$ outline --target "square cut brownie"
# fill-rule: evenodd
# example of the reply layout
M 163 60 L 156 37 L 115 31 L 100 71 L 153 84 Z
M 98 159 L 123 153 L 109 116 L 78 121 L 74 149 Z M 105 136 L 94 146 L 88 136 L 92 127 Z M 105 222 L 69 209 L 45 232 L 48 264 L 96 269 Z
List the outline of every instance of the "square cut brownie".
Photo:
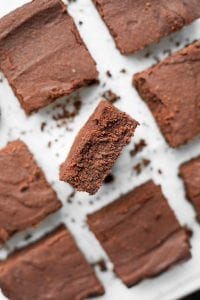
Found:
M 134 83 L 140 95 L 147 104 L 152 112 L 164 136 L 171 147 L 177 147 L 186 143 L 198 136 L 200 133 L 200 43 L 199 41 L 174 54 L 173 55 L 157 65 L 143 72 L 139 73 L 134 76 Z
M 42 300 L 46 299 L 59 300 L 83 300 L 89 297 L 101 295 L 104 293 L 103 287 L 101 286 L 94 273 L 91 266 L 87 263 L 84 257 L 80 251 L 66 228 L 62 226 L 45 238 L 36 243 L 13 254 L 6 260 L 0 263 L 0 286 L 4 294 L 10 300 Z
M 153 0 L 149 1 L 145 0 L 93 0 L 101 16 L 107 25 L 118 47 L 122 54 L 130 54 L 142 49 L 146 46 L 159 41 L 163 37 L 168 35 L 171 33 L 180 29 L 184 26 L 191 23 L 194 20 L 200 17 L 200 5 L 199 0 Z
M 107 175 L 110 174 L 111 169 L 122 151 L 123 147 L 129 143 L 138 123 L 126 114 L 116 108 L 106 100 L 102 100 L 87 122 L 77 135 L 66 161 L 61 165 L 60 172 L 60 180 L 70 183 L 74 187 L 79 191 L 84 191 L 90 194 L 95 194 L 101 186 Z
M 180 168 L 180 175 L 183 179 L 185 185 L 187 198 L 190 200 L 193 205 L 196 211 L 198 220 L 200 223 L 200 155 L 199 157 L 195 158 L 190 161 L 183 164 Z
M 22 141 L 14 141 L 7 145 L 4 149 L 0 150 L 0 243 L 4 242 L 10 238 L 15 233 L 21 230 L 27 229 L 28 227 L 36 225 L 44 219 L 48 215 L 61 208 L 61 203 L 58 199 L 56 194 L 46 180 L 43 172 L 37 165 L 27 147 Z
M 186 231 L 181 227 L 163 195 L 159 186 L 157 186 L 151 181 L 150 181 L 132 191 L 106 207 L 88 217 L 88 222 L 91 229 L 104 248 L 113 263 L 116 272 L 125 284 L 129 287 L 144 279 L 155 276 L 178 262 L 191 258 L 189 240 Z
M 71 93 L 80 87 L 85 86 L 96 81 L 98 76 L 95 63 L 88 51 L 79 34 L 71 17 L 68 13 L 66 7 L 61 0 L 34 0 L 4 17 L 0 21 L 0 68 L 4 73 L 20 102 L 27 114 L 37 110 L 51 103 L 57 98 Z

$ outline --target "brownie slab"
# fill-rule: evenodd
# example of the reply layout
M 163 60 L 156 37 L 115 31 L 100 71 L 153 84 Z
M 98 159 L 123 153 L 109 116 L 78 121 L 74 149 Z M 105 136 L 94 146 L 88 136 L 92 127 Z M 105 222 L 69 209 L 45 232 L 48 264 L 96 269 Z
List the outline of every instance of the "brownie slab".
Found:
M 146 102 L 153 114 L 165 138 L 171 147 L 177 147 L 186 143 L 198 136 L 200 133 L 200 43 L 199 41 L 176 53 L 159 64 L 149 69 L 134 76 L 134 84 L 142 98 Z
M 61 165 L 60 172 L 60 180 L 68 182 L 79 191 L 84 191 L 90 194 L 95 194 L 101 186 L 104 180 L 110 172 L 113 165 L 121 153 L 123 147 L 129 143 L 138 123 L 127 115 L 116 108 L 106 100 L 102 100 L 83 128 L 81 129 L 74 142 L 66 161 Z
M 46 299 L 59 300 L 81 300 L 89 297 L 101 295 L 105 292 L 96 277 L 91 267 L 80 252 L 71 236 L 65 227 L 61 227 L 50 235 L 35 244 L 12 255 L 5 261 L 0 263 L 0 285 L 5 295 L 10 300 L 42 300 Z
M 155 185 L 151 180 L 125 195 L 113 203 L 88 217 L 88 222 L 91 229 L 104 248 L 114 265 L 114 269 L 125 284 L 129 287 L 146 278 L 155 276 L 178 262 L 189 259 L 191 255 L 190 252 L 189 240 L 186 232 L 179 224 L 173 212 L 162 194 L 160 187 Z
M 180 29 L 194 20 L 200 17 L 200 7 L 199 0 L 172 0 L 168 1 L 164 0 L 153 0 L 149 1 L 143 0 L 93 0 L 101 16 L 107 25 L 118 47 L 122 54 L 130 54 L 142 49 L 146 46 L 159 41 L 163 37 L 168 35 L 171 33 Z
M 36 0 L 25 5 L 4 17 L 0 21 L 0 69 L 3 71 L 26 113 L 28 114 L 49 104 L 59 97 L 65 95 L 69 94 L 81 87 L 96 81 L 98 74 L 94 61 L 90 55 L 79 34 L 72 19 L 69 15 L 65 6 L 61 0 Z
M 46 180 L 43 172 L 37 165 L 27 147 L 22 141 L 14 141 L 7 145 L 4 149 L 0 150 L 0 243 L 4 242 L 10 238 L 15 233 L 21 230 L 27 229 L 28 227 L 36 225 L 44 219 L 48 215 L 56 211 L 61 207 L 61 203 L 58 199 L 56 194 Z
M 195 158 L 190 161 L 183 164 L 180 168 L 180 175 L 183 179 L 185 185 L 187 198 L 190 200 L 196 210 L 197 216 L 198 221 L 200 222 L 200 156 L 196 158 Z

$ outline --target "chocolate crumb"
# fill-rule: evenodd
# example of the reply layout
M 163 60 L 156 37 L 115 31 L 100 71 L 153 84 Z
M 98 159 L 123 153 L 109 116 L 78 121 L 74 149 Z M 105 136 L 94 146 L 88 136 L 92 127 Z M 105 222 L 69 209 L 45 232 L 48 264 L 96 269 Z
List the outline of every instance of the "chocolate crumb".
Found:
M 114 179 L 114 175 L 110 174 L 104 179 L 104 183 L 107 184 L 109 184 L 113 182 L 115 178 Z
M 102 97 L 109 101 L 110 103 L 114 103 L 120 99 L 120 96 L 119 96 L 110 90 L 105 91 L 102 95 Z
M 67 199 L 67 201 L 70 205 L 72 203 L 72 199 L 73 199 L 76 193 L 76 192 L 74 189 L 70 194 Z
M 134 145 L 134 150 L 133 148 L 130 152 L 131 157 L 134 157 L 135 156 L 144 149 L 147 145 L 145 140 L 143 139 L 142 138 L 139 142 Z
M 186 232 L 187 232 L 188 237 L 191 238 L 193 235 L 193 230 L 186 225 L 184 227 Z
M 141 163 L 137 163 L 139 164 L 136 164 L 133 168 L 135 171 L 138 176 L 142 171 L 142 167 Z
M 147 167 L 151 162 L 151 161 L 147 159 L 143 159 L 143 163 L 144 167 Z
M 97 262 L 92 264 L 93 268 L 94 267 L 98 266 L 102 272 L 106 272 L 107 270 L 107 268 L 106 263 L 104 259 L 102 259 L 98 261 Z
M 52 143 L 50 140 L 47 145 L 49 149 L 50 147 L 51 149 Z
M 120 70 L 120 74 L 121 73 L 125 74 L 127 72 L 126 69 L 125 70 L 124 68 Z
M 79 24 L 80 26 L 84 24 L 83 23 L 82 21 L 79 21 Z
M 42 122 L 41 125 L 41 131 L 43 132 L 47 124 L 44 122 Z
M 112 75 L 110 71 L 108 71 L 110 70 L 106 71 L 106 75 L 110 78 L 112 77 Z

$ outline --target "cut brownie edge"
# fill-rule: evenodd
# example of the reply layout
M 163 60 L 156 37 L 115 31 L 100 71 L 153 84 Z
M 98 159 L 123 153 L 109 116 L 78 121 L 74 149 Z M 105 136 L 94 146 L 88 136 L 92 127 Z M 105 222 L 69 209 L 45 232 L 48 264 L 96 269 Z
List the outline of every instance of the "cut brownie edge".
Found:
M 68 13 L 66 5 L 60 0 L 36 0 L 26 4 L 0 19 L 0 67 L 8 81 L 26 114 L 28 115 L 48 105 L 60 97 L 68 95 L 80 88 L 91 84 L 97 81 L 98 77 L 98 73 L 95 62 L 82 39 L 72 18 Z M 52 39 L 52 36 L 57 36 L 57 39 Z
M 9 143 L 6 147 L 0 150 L 0 188 L 1 192 L 0 197 L 0 240 L 2 243 L 12 237 L 15 233 L 37 225 L 45 219 L 50 214 L 54 213 L 62 207 L 62 204 L 59 200 L 56 193 L 47 181 L 44 174 L 35 161 L 32 154 L 24 142 L 18 140 Z
M 28 246 L 14 252 L 4 261 L 0 261 L 0 286 L 5 295 L 10 299 L 21 299 L 21 294 L 26 299 L 34 300 L 37 299 L 44 299 L 48 294 L 51 299 L 78 299 L 83 300 L 92 297 L 104 295 L 104 290 L 94 271 L 87 261 L 82 253 L 77 246 L 73 238 L 64 225 L 60 225 L 59 227 L 39 240 Z M 39 284 L 42 279 L 43 285 Z M 22 283 L 19 285 L 19 280 Z
M 200 57 L 200 42 L 198 41 L 172 55 L 168 58 L 156 65 L 140 73 L 135 74 L 133 78 L 133 84 L 141 97 L 148 106 L 153 116 L 165 139 L 171 147 L 176 148 L 181 146 L 197 138 L 200 134 L 200 107 L 198 102 L 198 98 L 200 87 L 199 83 Z
M 115 201 L 96 212 L 88 216 L 88 224 L 91 230 L 102 246 L 113 264 L 115 272 L 129 288 L 142 280 L 156 276 L 175 265 L 181 262 L 186 261 L 191 257 L 189 236 L 186 231 L 179 223 L 173 211 L 168 204 L 167 201 L 163 195 L 160 187 L 155 185 L 151 180 L 136 188 L 127 194 L 123 195 Z
M 179 175 L 182 179 L 184 184 L 186 195 L 187 198 L 193 206 L 196 212 L 196 218 L 199 223 L 200 221 L 200 156 L 198 156 L 186 162 L 181 165 L 179 171 Z
M 95 194 L 103 183 L 103 181 L 109 173 L 114 163 L 121 153 L 123 147 L 129 143 L 138 123 L 126 114 L 121 112 L 106 100 L 102 100 L 83 128 L 80 131 L 74 142 L 67 159 L 61 166 L 60 171 L 60 180 L 69 182 L 71 184 L 79 191 L 85 191 L 91 194 Z

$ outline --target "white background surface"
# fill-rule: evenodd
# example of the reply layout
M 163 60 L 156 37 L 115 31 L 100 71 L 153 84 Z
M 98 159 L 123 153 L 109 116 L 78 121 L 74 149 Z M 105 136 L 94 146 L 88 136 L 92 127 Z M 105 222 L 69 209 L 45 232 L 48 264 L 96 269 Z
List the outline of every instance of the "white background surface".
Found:
M 178 177 L 178 168 L 181 163 L 200 154 L 200 138 L 177 150 L 170 149 L 159 131 L 150 112 L 131 85 L 132 75 L 137 72 L 145 69 L 156 62 L 155 57 L 164 58 L 169 50 L 175 51 L 183 47 L 186 43 L 200 37 L 200 21 L 195 22 L 181 31 L 162 40 L 160 44 L 146 49 L 138 54 L 128 57 L 122 56 L 116 48 L 112 39 L 107 29 L 90 0 L 78 0 L 69 5 L 69 12 L 73 16 L 82 36 L 90 51 L 97 63 L 97 67 L 100 73 L 100 85 L 87 88 L 81 90 L 82 107 L 79 114 L 68 126 L 71 131 L 66 130 L 66 126 L 57 129 L 57 123 L 52 118 L 53 113 L 52 105 L 27 119 L 5 78 L 0 85 L 0 105 L 1 109 L 0 134 L 0 147 L 4 147 L 9 141 L 19 138 L 27 143 L 39 164 L 45 172 L 48 179 L 53 185 L 64 205 L 62 211 L 49 217 L 37 228 L 28 232 L 32 234 L 32 238 L 24 242 L 27 231 L 12 238 L 5 247 L 0 250 L 0 257 L 4 257 L 16 247 L 20 247 L 42 236 L 63 221 L 73 234 L 79 246 L 89 261 L 94 262 L 101 258 L 106 258 L 110 271 L 102 273 L 96 270 L 106 290 L 106 294 L 99 300 L 171 300 L 176 299 L 200 287 L 200 226 L 196 223 L 194 210 L 185 197 L 183 183 Z M 182 225 L 188 225 L 194 232 L 192 239 L 192 259 L 188 262 L 173 268 L 154 279 L 144 281 L 131 289 L 127 289 L 112 271 L 112 265 L 98 242 L 86 226 L 86 215 L 113 201 L 121 194 L 146 181 L 151 178 L 161 186 L 164 193 Z M 132 142 L 117 162 L 113 170 L 115 181 L 108 185 L 104 185 L 100 191 L 94 196 L 89 196 L 84 193 L 77 193 L 70 204 L 67 199 L 72 190 L 71 186 L 58 181 L 58 175 L 59 165 L 64 161 L 76 134 L 97 105 L 101 94 L 109 88 L 122 97 L 115 105 L 125 111 L 141 123 Z M 0 17 L 28 1 L 20 0 L 0 0 Z M 145 139 L 148 145 L 145 149 L 134 158 L 130 157 L 129 152 L 133 147 L 134 142 L 138 142 L 141 138 Z M 144 158 L 151 159 L 151 165 L 144 170 L 141 175 L 137 176 L 132 167 Z M 44 132 L 40 131 L 41 122 L 47 122 Z M 105 76 L 108 69 L 112 74 L 112 79 Z M 127 69 L 126 75 L 121 73 L 120 69 Z M 48 141 L 52 141 L 52 148 L 47 147 Z M 79 21 L 83 21 L 83 25 L 78 25 Z M 181 42 L 178 48 L 175 42 Z M 144 57 L 150 51 L 150 57 Z M 65 103 L 65 99 L 61 99 L 60 103 Z M 160 168 L 162 174 L 157 173 Z M 5 299 L 1 295 L 0 299 Z

